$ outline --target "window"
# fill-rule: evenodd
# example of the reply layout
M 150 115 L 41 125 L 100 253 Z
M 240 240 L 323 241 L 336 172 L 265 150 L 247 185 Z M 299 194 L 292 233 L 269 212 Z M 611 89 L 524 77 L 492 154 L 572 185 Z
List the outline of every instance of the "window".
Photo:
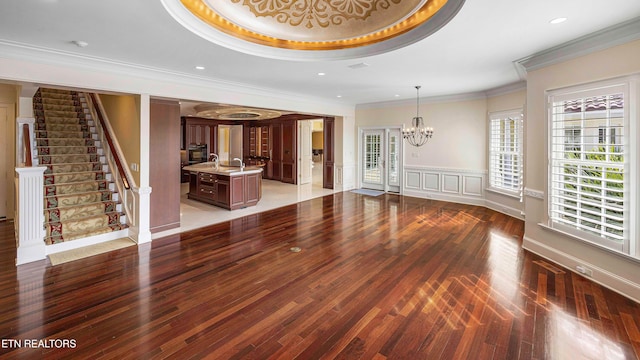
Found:
M 523 132 L 523 121 L 522 110 L 513 111 L 490 114 L 490 134 L 489 155 L 490 159 L 489 170 L 489 183 L 490 187 L 496 190 L 509 192 L 520 196 L 522 185 L 523 157 L 523 148 L 522 144 Z
M 550 114 L 549 215 L 551 226 L 585 240 L 619 251 L 630 254 L 632 223 L 629 217 L 631 200 L 636 195 L 630 184 L 631 168 L 636 160 L 628 149 L 629 113 L 630 102 L 629 83 L 567 90 L 549 95 Z

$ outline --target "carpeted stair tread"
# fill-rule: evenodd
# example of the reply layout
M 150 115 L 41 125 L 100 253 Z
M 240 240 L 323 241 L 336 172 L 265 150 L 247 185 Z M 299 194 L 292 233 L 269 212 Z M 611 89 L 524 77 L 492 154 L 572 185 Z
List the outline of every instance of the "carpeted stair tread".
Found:
M 36 146 L 40 148 L 41 147 L 65 147 L 69 146 L 90 147 L 94 147 L 98 141 L 93 139 L 81 138 L 40 138 L 36 140 Z
M 119 204 L 113 201 L 104 201 L 104 202 L 84 204 L 66 208 L 57 208 L 45 210 L 45 223 L 53 222 L 57 222 L 80 218 L 86 216 L 96 215 L 114 212 L 120 212 Z
M 92 133 L 88 131 L 57 131 L 39 130 L 35 130 L 35 139 L 46 138 L 92 138 Z
M 45 204 L 44 208 L 46 236 L 44 240 L 46 244 L 54 244 L 127 228 L 118 194 L 107 170 L 106 162 L 96 134 L 94 123 L 80 94 L 72 91 L 52 89 L 40 89 L 34 97 L 34 113 L 36 120 L 34 127 L 39 164 L 47 167 L 44 177 Z
M 93 180 L 102 180 L 107 179 L 107 174 L 103 171 L 98 172 L 94 171 L 87 172 L 60 173 L 52 174 L 44 174 L 44 185 L 69 183 L 86 181 Z
M 90 130 L 88 125 L 84 124 L 66 124 L 44 123 L 36 123 L 34 128 L 38 131 L 57 132 L 89 132 Z
M 97 191 L 108 190 L 112 182 L 105 180 L 94 180 L 88 181 L 66 183 L 52 184 L 43 186 L 45 190 L 44 192 L 45 196 L 66 195 L 76 193 L 80 193 L 93 191 Z
M 128 228 L 128 226 L 124 224 L 117 224 L 102 228 L 98 230 L 83 232 L 77 232 L 68 235 L 66 234 L 58 236 L 51 236 L 45 238 L 45 243 L 48 245 L 60 243 L 73 240 L 80 239 L 92 236 L 103 234 Z
M 66 146 L 58 145 L 53 146 L 37 146 L 37 149 L 39 156 L 48 155 L 59 155 L 82 154 L 93 154 L 97 153 L 97 146 L 72 145 Z
M 83 110 L 79 103 L 71 103 L 67 101 L 58 101 L 58 103 L 48 102 L 44 102 L 36 107 L 45 111 L 45 112 L 54 111 L 71 112 L 76 113 Z
M 49 196 L 44 196 L 45 209 L 62 208 L 91 203 L 96 203 L 114 200 L 112 195 L 116 193 L 106 190 L 102 190 L 100 191 L 94 191 L 78 193 Z
M 70 118 L 72 117 L 55 117 L 51 116 L 53 117 L 47 117 L 46 120 L 44 118 L 40 118 L 36 119 L 36 123 L 51 124 L 69 124 L 69 125 L 73 124 L 88 125 L 90 121 L 86 119 L 81 119 L 76 117 Z
M 47 174 L 65 173 L 76 172 L 101 171 L 103 167 L 103 164 L 96 162 L 86 162 L 84 163 L 78 163 L 56 164 L 44 164 L 47 168 L 44 173 Z
M 92 232 L 108 226 L 120 224 L 120 217 L 124 215 L 122 212 L 111 212 L 109 213 L 104 213 L 95 215 L 91 215 L 57 222 L 50 222 L 45 224 L 46 236 L 57 236 L 65 234 Z
M 44 155 L 38 155 L 40 165 L 44 165 L 80 163 L 92 163 L 100 161 L 100 155 L 96 154 L 90 154 L 87 153 L 83 154 L 66 154 Z

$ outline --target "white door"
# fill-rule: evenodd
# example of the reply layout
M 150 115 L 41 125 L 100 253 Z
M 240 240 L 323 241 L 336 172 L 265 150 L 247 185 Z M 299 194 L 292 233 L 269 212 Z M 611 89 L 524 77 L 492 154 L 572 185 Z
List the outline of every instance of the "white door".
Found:
M 311 183 L 312 179 L 312 120 L 298 120 L 298 172 L 299 180 L 298 184 L 304 184 Z
M 9 158 L 8 154 L 10 153 L 8 127 L 8 108 L 5 106 L 0 106 L 0 179 L 0 219 L 6 219 L 7 215 L 7 203 L 8 199 L 7 197 L 8 175 L 8 166 L 7 162 Z
M 399 193 L 400 191 L 400 146 L 402 139 L 399 129 L 389 129 L 387 132 L 387 140 L 386 147 L 389 151 L 386 151 L 386 161 L 387 191 Z
M 378 129 L 363 130 L 362 149 L 363 160 L 362 163 L 362 187 L 365 188 L 379 190 L 385 190 L 384 172 L 384 156 L 385 130 Z

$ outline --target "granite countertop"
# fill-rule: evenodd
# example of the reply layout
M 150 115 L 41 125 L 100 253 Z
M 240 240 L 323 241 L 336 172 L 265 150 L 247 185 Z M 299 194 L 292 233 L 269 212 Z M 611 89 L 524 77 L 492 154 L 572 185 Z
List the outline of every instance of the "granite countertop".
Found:
M 183 167 L 183 169 L 192 172 L 200 172 L 219 175 L 232 176 L 237 176 L 245 174 L 250 174 L 259 173 L 263 171 L 263 167 L 259 166 L 246 166 L 242 171 L 239 166 L 231 166 L 219 165 L 218 167 L 214 167 L 214 163 L 210 162 L 198 163 L 200 164 L 191 165 Z

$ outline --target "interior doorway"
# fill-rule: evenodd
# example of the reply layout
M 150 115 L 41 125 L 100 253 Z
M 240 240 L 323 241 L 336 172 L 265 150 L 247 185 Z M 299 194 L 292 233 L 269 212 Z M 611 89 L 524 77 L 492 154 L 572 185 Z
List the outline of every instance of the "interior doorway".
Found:
M 299 120 L 298 123 L 298 184 L 302 185 L 311 183 L 312 185 L 322 187 L 323 183 L 323 166 L 324 144 L 323 119 L 314 119 L 312 120 Z
M 400 193 L 402 159 L 401 158 L 401 138 L 400 129 L 396 128 L 370 128 L 361 130 L 360 144 L 361 144 L 361 187 L 363 188 Z

